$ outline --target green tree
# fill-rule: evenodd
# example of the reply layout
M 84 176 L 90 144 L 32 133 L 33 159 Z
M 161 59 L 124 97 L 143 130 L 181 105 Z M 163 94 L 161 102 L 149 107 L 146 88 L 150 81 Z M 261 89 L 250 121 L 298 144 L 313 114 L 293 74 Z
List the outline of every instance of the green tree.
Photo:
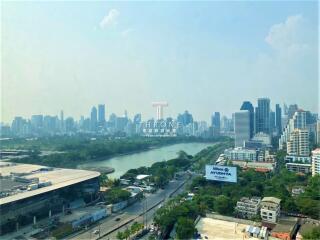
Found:
M 116 203 L 130 199 L 131 193 L 125 190 L 118 188 L 112 188 L 106 192 L 104 196 L 107 202 L 112 203 Z
M 303 234 L 302 233 L 303 239 L 307 240 L 311 240 L 320 239 L 320 227 L 318 226 L 311 229 L 311 230 Z
M 233 205 L 231 202 L 231 199 L 229 197 L 222 195 L 219 196 L 215 198 L 214 209 L 217 212 L 221 214 L 225 214 L 228 215 L 232 214 L 234 206 Z
M 176 231 L 178 240 L 179 239 L 189 239 L 193 237 L 193 235 L 196 231 L 196 229 L 194 225 L 194 221 L 192 219 L 184 217 L 180 217 L 177 222 Z
M 123 232 L 120 231 L 116 233 L 118 234 L 116 235 L 117 239 L 122 240 L 126 239 L 125 238 L 125 236 Z

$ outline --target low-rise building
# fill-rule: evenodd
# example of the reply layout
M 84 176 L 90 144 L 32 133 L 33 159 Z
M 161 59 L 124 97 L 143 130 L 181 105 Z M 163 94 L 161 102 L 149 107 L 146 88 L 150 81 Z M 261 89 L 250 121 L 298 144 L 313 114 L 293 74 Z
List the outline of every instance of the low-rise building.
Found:
M 293 217 L 289 217 L 285 218 L 281 218 L 274 228 L 272 229 L 271 233 L 271 237 L 273 237 L 277 239 L 288 240 L 294 239 L 293 238 L 293 236 L 297 229 L 298 225 L 298 219 Z
M 273 197 L 264 197 L 261 202 L 261 207 L 260 212 L 262 220 L 263 221 L 272 223 L 276 223 L 280 214 L 280 205 L 281 199 L 280 199 Z
M 268 134 L 261 132 L 257 133 L 256 133 L 253 138 L 252 140 L 254 141 L 258 141 L 262 143 L 265 146 L 271 146 L 271 136 Z
M 226 158 L 233 161 L 233 160 L 250 161 L 256 161 L 257 159 L 257 150 L 251 149 L 247 149 L 239 147 L 232 149 L 226 149 L 224 153 Z
M 244 197 L 237 201 L 236 210 L 236 212 L 242 217 L 247 218 L 251 218 L 259 214 L 261 199 L 262 198 L 257 197 L 247 198 L 249 197 Z
M 290 163 L 294 162 L 301 163 L 311 163 L 311 157 L 307 156 L 298 156 L 292 155 L 288 155 L 285 157 L 285 161 Z
M 307 174 L 311 172 L 311 164 L 295 163 L 286 163 L 286 167 L 289 171 L 294 172 Z
M 232 164 L 240 167 L 244 170 L 249 169 L 253 169 L 258 172 L 269 172 L 273 171 L 276 165 L 276 163 L 266 162 L 254 162 L 236 161 L 232 161 Z
M 60 221 L 63 223 L 67 223 L 71 224 L 72 228 L 75 229 L 79 228 L 86 225 L 89 225 L 111 214 L 111 212 L 108 213 L 106 208 L 104 207 L 100 207 L 96 206 L 94 207 L 90 207 L 78 209 L 73 211 L 71 214 L 63 216 Z

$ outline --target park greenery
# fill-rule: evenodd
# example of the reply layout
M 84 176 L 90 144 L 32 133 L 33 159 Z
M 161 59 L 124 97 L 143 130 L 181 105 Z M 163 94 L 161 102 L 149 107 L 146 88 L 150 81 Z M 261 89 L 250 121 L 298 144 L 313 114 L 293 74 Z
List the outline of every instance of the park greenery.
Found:
M 144 229 L 144 225 L 142 223 L 134 222 L 131 226 L 131 227 L 126 229 L 126 230 L 122 232 L 123 231 L 118 231 L 117 235 L 117 239 L 121 240 L 128 239 L 132 236 L 136 235 Z
M 129 191 L 122 189 L 118 187 L 114 187 L 116 188 L 112 188 L 105 192 L 104 197 L 107 204 L 113 204 L 124 201 L 128 200 L 131 196 L 131 194 Z
M 195 194 L 192 200 L 186 201 L 186 193 L 171 200 L 157 211 L 154 219 L 164 235 L 167 235 L 175 226 L 177 239 L 187 239 L 192 237 L 195 232 L 194 225 L 194 221 L 198 215 L 203 215 L 210 212 L 216 212 L 225 215 L 239 217 L 235 210 L 236 202 L 242 197 L 251 197 L 255 196 L 262 197 L 273 196 L 281 199 L 281 211 L 288 213 L 303 214 L 315 219 L 320 219 L 320 176 L 318 175 L 313 177 L 290 172 L 285 168 L 284 157 L 286 152 L 278 151 L 276 157 L 278 166 L 274 172 L 270 173 L 265 173 L 257 172 L 252 169 L 243 171 L 238 167 L 238 183 L 228 183 L 212 181 L 208 181 L 202 176 L 195 177 L 187 190 Z M 212 157 L 216 157 L 219 153 L 219 145 L 213 149 L 207 148 L 198 154 L 189 161 L 193 162 L 191 166 L 194 170 L 204 168 L 204 165 L 213 161 Z M 291 193 L 292 188 L 297 186 L 305 189 L 304 193 L 294 197 Z M 318 234 L 317 230 L 314 230 L 313 235 Z M 258 216 L 252 220 L 260 220 Z M 185 229 L 192 229 L 192 231 L 185 231 Z
M 226 140 L 227 138 L 208 139 L 193 137 L 161 138 L 144 138 L 140 137 L 130 138 L 113 139 L 100 137 L 93 138 L 82 136 L 61 136 L 59 137 L 55 137 L 41 138 L 33 140 L 19 139 L 10 140 L 2 144 L 1 148 L 6 149 L 10 148 L 30 150 L 30 154 L 27 158 L 16 159 L 11 161 L 23 163 L 38 164 L 55 167 L 75 167 L 79 164 L 94 161 L 104 160 L 113 156 L 148 150 L 149 149 L 177 143 L 188 142 L 213 142 L 219 140 Z M 39 154 L 43 150 L 57 151 L 45 156 Z
M 165 161 L 159 162 L 154 163 L 151 167 L 142 167 L 135 169 L 131 169 L 124 174 L 120 179 L 126 179 L 134 182 L 137 175 L 142 174 L 150 175 L 150 182 L 155 184 L 154 185 L 159 188 L 163 188 L 170 180 L 174 178 L 175 174 L 179 172 L 184 172 L 190 169 L 195 170 L 199 169 L 203 166 L 204 167 L 205 162 L 208 162 L 218 156 L 224 149 L 230 145 L 230 140 L 219 142 L 207 148 L 195 155 L 195 157 L 189 155 L 183 151 L 178 152 L 177 157 L 173 159 Z M 198 162 L 201 161 L 201 164 Z
M 303 239 L 307 240 L 311 240 L 320 239 L 320 226 L 317 226 L 313 228 L 306 232 L 302 234 L 303 238 Z

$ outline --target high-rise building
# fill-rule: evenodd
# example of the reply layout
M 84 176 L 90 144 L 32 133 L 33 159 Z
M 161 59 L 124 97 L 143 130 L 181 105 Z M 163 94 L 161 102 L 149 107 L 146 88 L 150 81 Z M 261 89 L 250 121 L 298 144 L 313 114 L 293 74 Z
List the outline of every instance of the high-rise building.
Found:
M 57 116 L 50 116 L 46 115 L 48 116 L 44 116 L 43 120 L 43 124 L 44 130 L 46 133 L 54 134 L 58 129 L 58 120 Z
M 91 131 L 94 131 L 94 133 L 97 129 L 97 125 L 98 121 L 97 116 L 97 109 L 94 105 L 91 110 L 91 117 L 90 119 Z
M 275 121 L 276 115 L 274 111 L 270 111 L 270 133 L 273 133 L 276 127 L 276 123 Z
M 24 129 L 26 124 L 26 120 L 21 117 L 15 117 L 12 123 L 11 128 L 13 135 L 20 136 L 24 135 Z
M 104 126 L 105 122 L 105 105 L 103 104 L 99 104 L 98 107 L 98 122 L 100 126 Z
M 290 120 L 294 115 L 297 110 L 298 112 L 298 105 L 296 104 L 292 104 L 290 105 L 289 105 L 287 113 L 288 115 L 288 120 Z
M 139 114 L 137 114 L 134 116 L 133 123 L 136 124 L 136 125 L 141 123 L 141 119 L 142 119 L 140 112 Z
M 72 117 L 68 117 L 67 119 L 66 117 L 65 124 L 66 128 L 66 132 L 69 133 L 74 132 L 76 130 L 75 127 L 75 122 L 73 118 Z
M 128 118 L 124 117 L 118 117 L 116 118 L 115 127 L 116 131 L 122 132 L 125 131 L 125 128 L 128 122 Z
M 32 115 L 31 118 L 31 125 L 35 130 L 43 127 L 43 115 Z
M 312 151 L 312 176 L 315 176 L 316 174 L 320 174 L 320 148 L 318 148 Z
M 250 112 L 247 110 L 242 110 L 238 112 L 235 112 L 234 115 L 234 121 L 235 141 L 235 147 L 242 147 L 244 146 L 244 142 L 249 140 L 250 138 Z
M 317 123 L 317 145 L 320 145 L 320 120 L 318 120 Z
M 302 110 L 299 110 L 295 112 L 293 116 L 289 121 L 285 128 L 284 129 L 282 134 L 279 140 L 279 149 L 283 149 L 285 144 L 290 140 L 290 138 L 291 132 L 295 130 L 296 129 L 305 129 L 307 128 L 306 119 L 306 112 Z
M 276 124 L 277 135 L 280 135 L 282 132 L 282 112 L 281 108 L 279 104 L 276 104 L 275 115 L 275 126 Z
M 309 131 L 306 129 L 295 129 L 291 132 L 290 136 L 290 140 L 287 143 L 287 153 L 288 155 L 299 156 L 309 156 L 310 152 L 309 145 Z
M 60 126 L 60 131 L 63 133 L 65 129 L 64 118 L 64 113 L 62 109 L 60 112 L 60 121 L 59 128 Z
M 177 119 L 178 123 L 182 124 L 183 126 L 187 126 L 189 124 L 193 122 L 193 117 L 191 113 L 190 114 L 187 110 L 183 113 L 178 115 Z
M 270 134 L 270 99 L 266 98 L 259 98 L 258 101 L 258 106 L 256 109 L 256 133 L 262 132 L 268 134 Z
M 213 127 L 213 135 L 215 136 L 219 136 L 220 134 L 220 112 L 215 112 L 212 116 L 211 123 L 212 129 Z
M 241 110 L 248 110 L 250 114 L 250 137 L 251 139 L 254 135 L 254 108 L 251 102 L 249 101 L 244 101 L 240 109 Z

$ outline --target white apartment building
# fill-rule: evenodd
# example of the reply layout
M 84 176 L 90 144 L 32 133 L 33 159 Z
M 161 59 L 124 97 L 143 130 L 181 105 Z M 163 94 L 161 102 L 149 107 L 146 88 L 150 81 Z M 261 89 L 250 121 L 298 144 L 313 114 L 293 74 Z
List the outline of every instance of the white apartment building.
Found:
M 280 205 L 281 199 L 280 199 L 273 197 L 264 197 L 261 202 L 261 205 L 260 214 L 263 221 L 272 223 L 276 223 L 280 214 Z
M 258 133 L 256 133 L 253 138 L 252 140 L 254 141 L 258 141 L 262 143 L 263 145 L 270 146 L 271 144 L 271 139 L 270 135 L 262 132 Z
M 320 148 L 318 148 L 312 151 L 312 176 L 317 175 L 315 174 L 320 174 Z
M 317 123 L 317 129 L 316 134 L 317 144 L 319 144 L 320 146 L 320 120 L 318 120 Z
M 301 156 L 309 156 L 310 152 L 309 145 L 309 131 L 306 129 L 295 129 L 291 132 L 289 141 L 287 141 L 287 151 L 288 155 Z
M 227 149 L 224 151 L 225 157 L 229 160 L 233 160 L 250 161 L 256 161 L 257 159 L 257 150 L 251 149 L 247 149 L 239 147 L 231 149 Z
M 311 164 L 305 163 L 296 163 L 292 162 L 294 163 L 286 163 L 286 168 L 289 170 L 287 171 L 296 172 L 307 174 L 311 172 Z
M 249 197 L 244 197 L 237 201 L 236 210 L 242 217 L 246 218 L 250 218 L 255 216 L 259 214 L 261 199 L 262 198 L 257 197 L 247 198 Z

